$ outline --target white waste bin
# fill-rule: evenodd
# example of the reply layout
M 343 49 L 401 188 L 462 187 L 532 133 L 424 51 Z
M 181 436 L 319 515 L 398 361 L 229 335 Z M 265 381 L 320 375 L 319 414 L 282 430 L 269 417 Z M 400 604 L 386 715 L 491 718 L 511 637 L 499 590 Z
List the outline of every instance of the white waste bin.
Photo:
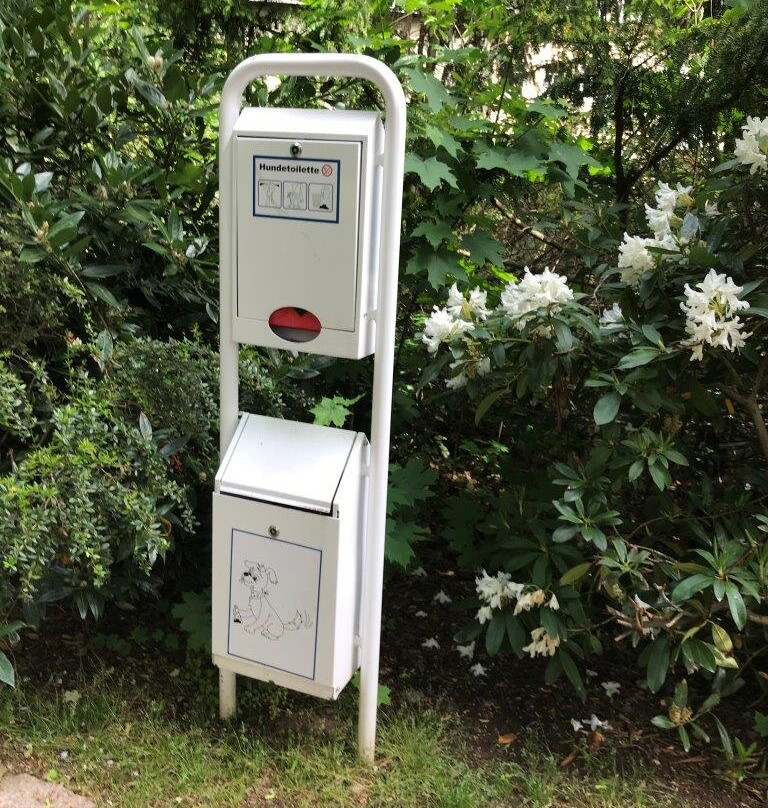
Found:
M 328 699 L 335 699 L 359 666 L 358 650 L 361 566 L 365 518 L 364 476 L 369 444 L 362 433 L 244 413 L 216 476 L 213 510 L 213 660 L 220 668 Z

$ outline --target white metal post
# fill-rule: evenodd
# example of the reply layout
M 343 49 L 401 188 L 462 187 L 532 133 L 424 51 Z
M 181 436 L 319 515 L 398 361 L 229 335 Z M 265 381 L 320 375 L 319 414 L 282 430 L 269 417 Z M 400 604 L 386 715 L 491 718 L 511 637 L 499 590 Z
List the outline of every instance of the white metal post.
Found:
M 386 112 L 381 210 L 382 224 L 379 253 L 371 440 L 371 477 L 368 489 L 368 514 L 362 587 L 361 678 L 358 734 L 359 754 L 365 761 L 373 762 L 375 750 L 385 533 L 399 256 L 406 121 L 406 105 L 401 85 L 392 71 L 384 64 L 370 57 L 359 55 L 323 53 L 319 54 L 269 54 L 253 56 L 240 63 L 229 76 L 222 92 L 219 135 L 220 151 L 219 217 L 220 232 L 220 371 L 221 451 L 223 455 L 238 424 L 238 346 L 233 337 L 235 231 L 231 192 L 233 185 L 233 132 L 246 86 L 259 76 L 278 75 L 361 78 L 375 84 L 383 94 Z M 223 718 L 235 712 L 235 673 L 221 671 L 220 676 L 220 712 Z

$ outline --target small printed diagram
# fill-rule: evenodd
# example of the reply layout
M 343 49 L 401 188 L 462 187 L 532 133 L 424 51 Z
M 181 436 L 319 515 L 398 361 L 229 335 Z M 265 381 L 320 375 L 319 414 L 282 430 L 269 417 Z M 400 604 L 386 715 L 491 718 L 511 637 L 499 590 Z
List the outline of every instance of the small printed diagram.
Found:
M 277 181 L 265 180 L 258 181 L 258 206 L 268 208 L 280 208 L 282 204 L 281 182 Z
M 330 183 L 309 183 L 309 210 L 314 211 L 333 212 L 333 191 L 334 185 Z
M 232 618 L 234 623 L 241 624 L 248 634 L 258 634 L 267 639 L 273 641 L 280 640 L 286 632 L 313 628 L 313 621 L 308 612 L 298 608 L 286 619 L 280 614 L 271 601 L 272 588 L 278 587 L 279 581 L 276 571 L 262 562 L 246 560 L 239 581 L 241 585 L 241 595 L 247 593 L 248 597 L 247 605 L 233 605 Z
M 307 183 L 303 182 L 284 182 L 283 187 L 283 208 L 289 210 L 307 210 Z

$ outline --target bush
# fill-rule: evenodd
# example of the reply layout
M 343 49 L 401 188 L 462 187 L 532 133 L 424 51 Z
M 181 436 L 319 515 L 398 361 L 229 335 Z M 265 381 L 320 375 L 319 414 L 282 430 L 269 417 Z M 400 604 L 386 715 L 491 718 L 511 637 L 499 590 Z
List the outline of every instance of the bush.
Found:
M 45 445 L 28 452 L 12 471 L 0 478 L 0 543 L 6 587 L 0 609 L 9 613 L 17 596 L 21 600 L 26 619 L 37 622 L 46 603 L 73 596 L 82 615 L 100 616 L 106 598 L 126 599 L 158 586 L 151 574 L 153 564 L 169 550 L 175 528 L 190 530 L 194 522 L 182 487 L 168 476 L 168 461 L 147 428 L 126 424 L 102 390 L 91 387 L 85 376 L 75 382 L 73 400 L 54 409 L 50 424 L 52 432 Z
M 650 690 L 658 691 L 672 674 L 697 672 L 708 681 L 713 693 L 704 713 L 738 684 L 741 668 L 765 652 L 768 540 L 767 480 L 768 433 L 760 404 L 768 368 L 768 296 L 762 289 L 766 271 L 768 119 L 749 119 L 736 146 L 736 155 L 695 187 L 658 183 L 653 205 L 644 205 L 650 233 L 624 236 L 616 254 L 567 278 L 549 270 L 525 271 L 504 286 L 461 293 L 454 284 L 444 307 L 436 307 L 425 323 L 423 340 L 436 359 L 431 374 L 446 371 L 448 389 L 463 389 L 476 404 L 476 420 L 493 419 L 512 441 L 513 462 L 500 459 L 494 487 L 454 498 L 447 511 L 448 536 L 470 567 L 486 567 L 477 580 L 476 622 L 466 637 L 484 632 L 487 650 L 494 654 L 507 644 L 519 656 L 546 657 L 548 682 L 565 674 L 581 694 L 584 690 L 578 661 L 601 651 L 606 620 L 612 624 L 614 638 L 635 647 Z M 670 720 L 687 746 L 694 715 L 690 709 L 681 720 Z

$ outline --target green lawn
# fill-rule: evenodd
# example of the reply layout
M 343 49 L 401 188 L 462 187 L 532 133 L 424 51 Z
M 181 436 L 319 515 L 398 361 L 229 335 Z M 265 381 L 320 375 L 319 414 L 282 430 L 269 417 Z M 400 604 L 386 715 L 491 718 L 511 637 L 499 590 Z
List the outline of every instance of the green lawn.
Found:
M 159 806 L 313 806 L 377 806 L 463 808 L 498 806 L 593 808 L 681 807 L 681 801 L 642 772 L 618 775 L 607 754 L 598 761 L 584 759 L 562 769 L 556 756 L 541 748 L 512 746 L 485 753 L 470 745 L 460 724 L 448 714 L 408 707 L 387 707 L 382 710 L 377 765 L 371 769 L 356 761 L 354 741 L 356 697 L 351 692 L 334 705 L 313 702 L 260 687 L 243 687 L 243 719 L 223 726 L 212 716 L 215 699 L 212 676 L 202 666 L 191 681 L 187 669 L 172 673 L 167 686 L 152 685 L 151 675 L 102 669 L 98 673 L 70 675 L 65 682 L 38 686 L 22 683 L 17 691 L 0 691 L 0 761 L 11 771 L 27 770 L 65 784 L 96 799 L 102 805 L 136 808 Z

